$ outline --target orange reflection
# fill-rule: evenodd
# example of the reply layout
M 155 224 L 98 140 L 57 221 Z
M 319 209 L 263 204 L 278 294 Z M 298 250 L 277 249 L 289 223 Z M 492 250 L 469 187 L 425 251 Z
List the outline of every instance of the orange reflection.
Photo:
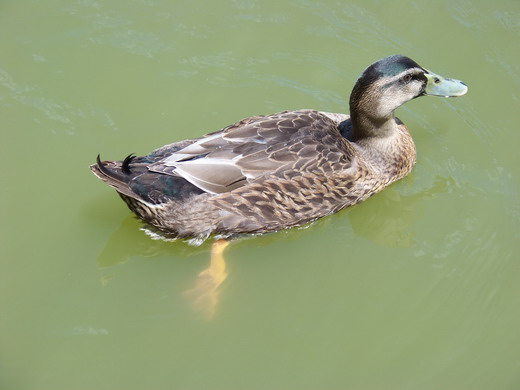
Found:
M 212 245 L 210 266 L 199 274 L 198 278 L 194 287 L 184 292 L 184 294 L 192 303 L 194 310 L 200 313 L 208 320 L 214 316 L 219 297 L 219 287 L 227 277 L 225 260 L 223 255 L 225 249 L 230 243 L 224 240 L 217 240 Z

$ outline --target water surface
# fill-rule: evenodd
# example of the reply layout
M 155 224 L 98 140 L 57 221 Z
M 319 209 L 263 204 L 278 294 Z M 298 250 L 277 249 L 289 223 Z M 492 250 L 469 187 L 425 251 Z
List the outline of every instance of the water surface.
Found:
M 373 1 L 277 1 L 237 0 L 214 3 L 155 0 L 7 1 L 0 3 L 0 221 L 0 388 L 5 389 L 382 389 L 519 389 L 520 381 L 519 164 L 518 143 L 520 4 L 513 1 L 401 1 L 391 5 Z M 405 54 L 438 74 L 465 80 L 470 93 L 459 99 L 420 98 L 397 111 L 412 132 L 418 149 L 418 162 L 411 175 L 365 202 L 304 228 L 235 242 L 227 250 L 226 265 L 202 302 L 192 294 L 202 284 L 199 274 L 209 267 L 209 243 L 196 248 L 181 242 L 158 242 L 145 235 L 116 194 L 93 176 L 87 168 L 98 153 L 107 159 L 145 153 L 163 144 L 213 131 L 248 116 L 304 107 L 345 113 L 350 89 L 361 71 L 376 59 L 395 53 Z

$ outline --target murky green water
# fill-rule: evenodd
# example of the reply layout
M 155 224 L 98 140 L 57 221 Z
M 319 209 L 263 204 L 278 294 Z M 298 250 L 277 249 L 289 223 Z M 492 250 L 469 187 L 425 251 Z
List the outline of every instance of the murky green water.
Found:
M 469 0 L 379 2 L 238 0 L 215 2 L 148 0 L 53 0 L 43 1 L 3 0 L 0 9 L 0 389 L 520 389 L 520 207 L 519 198 L 520 2 Z M 397 112 L 412 131 L 418 148 L 418 163 L 412 175 L 360 205 L 320 221 L 310 227 L 236 242 L 227 251 L 227 268 L 215 277 L 220 284 L 203 291 L 199 274 L 209 266 L 209 244 L 196 248 L 181 242 L 169 243 L 149 239 L 115 193 L 91 175 L 87 167 L 99 152 L 104 158 L 121 158 L 132 152 L 142 154 L 162 144 L 212 131 L 247 116 L 300 108 L 344 112 L 349 92 L 359 73 L 374 60 L 394 53 L 404 53 L 438 74 L 463 79 L 470 87 L 468 95 L 459 99 L 418 98 Z

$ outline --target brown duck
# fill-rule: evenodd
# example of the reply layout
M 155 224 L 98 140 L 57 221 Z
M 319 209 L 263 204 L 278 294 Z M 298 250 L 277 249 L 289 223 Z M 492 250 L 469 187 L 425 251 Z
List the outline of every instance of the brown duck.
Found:
M 114 188 L 137 216 L 167 237 L 205 239 L 211 235 L 222 237 L 270 232 L 305 224 L 362 201 L 411 172 L 416 158 L 415 145 L 405 125 L 394 116 L 394 111 L 404 103 L 419 96 L 430 95 L 450 97 L 465 95 L 467 86 L 460 81 L 441 77 L 423 68 L 409 58 L 396 54 L 380 60 L 369 66 L 356 82 L 350 97 L 350 115 L 309 110 L 286 111 L 270 115 L 249 117 L 218 131 L 199 138 L 181 141 L 164 146 L 143 157 L 128 156 L 124 161 L 101 161 L 98 156 L 97 163 L 90 167 L 94 174 Z

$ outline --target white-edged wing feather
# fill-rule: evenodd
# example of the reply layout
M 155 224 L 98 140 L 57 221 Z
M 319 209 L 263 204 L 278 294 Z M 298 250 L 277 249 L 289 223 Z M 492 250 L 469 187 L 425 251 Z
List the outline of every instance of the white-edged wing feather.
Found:
M 252 117 L 243 120 L 218 132 L 210 134 L 193 142 L 160 161 L 149 166 L 150 170 L 167 174 L 180 176 L 205 191 L 212 193 L 224 193 L 242 186 L 256 179 L 270 175 L 282 169 L 290 168 L 298 162 L 301 167 L 304 161 L 314 159 L 330 146 L 337 149 L 336 145 L 323 144 L 324 140 L 330 138 L 331 132 L 336 134 L 333 139 L 340 138 L 335 121 L 329 116 L 308 109 L 290 112 L 284 112 L 266 117 Z

